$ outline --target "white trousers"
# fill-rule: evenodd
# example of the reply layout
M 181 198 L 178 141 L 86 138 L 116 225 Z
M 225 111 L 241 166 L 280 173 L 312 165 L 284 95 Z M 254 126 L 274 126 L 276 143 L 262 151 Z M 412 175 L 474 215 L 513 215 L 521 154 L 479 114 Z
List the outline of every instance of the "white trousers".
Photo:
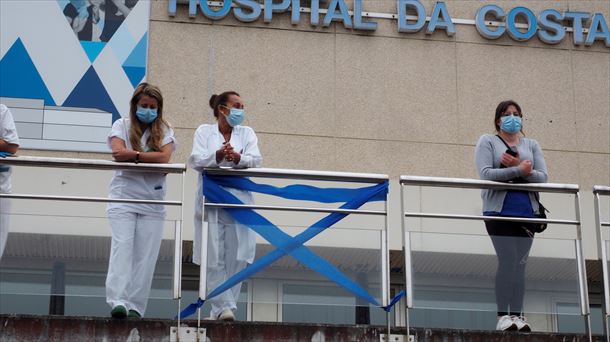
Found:
M 247 266 L 247 262 L 237 260 L 238 241 L 235 222 L 230 215 L 223 210 L 219 210 L 218 219 L 218 225 L 219 239 L 218 252 L 219 256 L 217 265 L 213 266 L 208 265 L 207 270 L 207 292 L 209 293 L 232 276 L 242 270 Z M 209 299 L 212 307 L 210 315 L 216 317 L 226 309 L 237 310 L 236 304 L 239 297 L 242 282 L 232 287 L 232 288 L 213 298 Z
M 106 283 L 106 293 L 107 303 L 113 308 L 118 305 L 123 305 L 129 310 L 134 310 L 144 316 L 151 287 L 153 276 L 162 238 L 164 222 L 162 218 L 117 210 L 112 210 L 108 213 L 112 234 L 111 250 Z
M 0 198 L 0 259 L 1 259 L 5 248 L 8 237 L 9 229 L 9 224 L 11 204 L 11 200 L 7 198 Z

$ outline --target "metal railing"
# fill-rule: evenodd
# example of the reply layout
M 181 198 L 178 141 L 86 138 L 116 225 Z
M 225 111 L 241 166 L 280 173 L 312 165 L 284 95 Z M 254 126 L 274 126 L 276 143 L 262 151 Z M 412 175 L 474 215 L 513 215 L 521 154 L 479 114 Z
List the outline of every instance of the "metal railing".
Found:
M 559 224 L 576 226 L 576 235 L 575 246 L 581 315 L 585 317 L 586 332 L 588 339 L 592 342 L 588 292 L 585 261 L 582 246 L 582 238 L 580 214 L 580 203 L 579 186 L 572 184 L 539 183 L 527 184 L 516 184 L 470 179 L 411 176 L 404 176 L 400 176 L 401 226 L 403 234 L 403 241 L 405 270 L 406 306 L 407 316 L 406 314 L 407 332 L 409 328 L 409 319 L 408 310 L 413 308 L 413 278 L 410 231 L 406 229 L 406 217 L 445 219 L 474 220 L 495 220 L 519 222 Z M 570 194 L 574 195 L 575 219 L 571 220 L 542 219 L 475 215 L 442 214 L 417 212 L 405 212 L 405 186 L 460 188 L 473 189 L 516 190 Z
M 203 172 L 209 175 L 222 176 L 240 176 L 273 179 L 301 180 L 335 182 L 367 183 L 378 184 L 389 180 L 388 175 L 376 174 L 335 172 L 303 170 L 261 168 L 243 169 L 211 168 L 205 168 Z M 384 201 L 384 210 L 342 209 L 336 208 L 281 206 L 246 204 L 206 203 L 204 196 L 202 203 L 202 213 L 205 213 L 206 208 L 244 208 L 269 211 L 285 211 L 319 213 L 336 213 L 383 216 L 385 217 L 383 230 L 381 232 L 381 270 L 382 306 L 389 305 L 390 278 L 389 273 L 389 229 L 388 200 Z M 207 250 L 208 224 L 204 219 L 206 215 L 202 215 L 202 226 L 201 257 L 199 291 L 199 297 L 205 300 L 207 295 Z M 386 316 L 388 327 L 388 334 L 390 327 L 390 316 L 388 312 Z M 200 326 L 201 310 L 198 310 L 198 327 Z
M 596 228 L 598 235 L 598 241 L 599 257 L 602 265 L 603 287 L 603 295 L 604 299 L 603 306 L 603 315 L 604 333 L 606 340 L 610 342 L 610 333 L 608 330 L 608 321 L 610 306 L 610 283 L 608 263 L 608 252 L 603 235 L 603 227 L 610 227 L 610 217 L 607 221 L 603 221 L 602 216 L 600 200 L 600 196 L 606 196 L 610 198 L 610 186 L 595 185 L 593 188 L 595 218 Z
M 186 168 L 184 164 L 123 163 L 104 160 L 63 158 L 17 156 L 13 157 L 0 158 L 0 165 L 30 167 L 63 168 L 77 170 L 115 170 L 178 174 L 182 174 L 182 197 L 180 201 L 155 200 L 127 199 L 121 199 L 101 197 L 69 196 L 24 194 L 13 193 L 9 194 L 0 194 L 0 198 L 6 198 L 36 200 L 70 201 L 77 202 L 118 203 L 152 204 L 174 206 L 181 206 L 180 221 L 175 221 L 174 232 L 173 288 L 173 299 L 178 300 L 178 309 L 180 309 L 182 268 L 182 223 L 184 219 L 184 204 Z

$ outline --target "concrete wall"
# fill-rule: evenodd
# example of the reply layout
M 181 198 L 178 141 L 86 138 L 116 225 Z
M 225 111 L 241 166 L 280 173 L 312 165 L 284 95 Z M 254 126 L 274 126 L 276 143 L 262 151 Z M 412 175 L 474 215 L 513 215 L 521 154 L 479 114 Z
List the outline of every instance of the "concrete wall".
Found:
M 570 33 L 559 45 L 547 45 L 535 39 L 522 44 L 505 38 L 495 41 L 483 39 L 472 25 L 457 25 L 456 36 L 448 37 L 444 32 L 405 34 L 398 33 L 395 20 L 378 20 L 379 28 L 371 34 L 344 29 L 341 24 L 333 24 L 328 28 L 311 28 L 306 14 L 297 26 L 291 26 L 288 14 L 274 14 L 273 23 L 265 24 L 261 20 L 247 24 L 236 21 L 231 15 L 220 21 L 212 22 L 199 13 L 195 19 L 188 18 L 188 7 L 179 5 L 176 17 L 167 15 L 167 1 L 152 1 L 151 12 L 148 81 L 160 86 L 166 99 L 165 113 L 173 125 L 181 142 L 173 162 L 185 162 L 190 152 L 193 133 L 198 125 L 215 121 L 207 104 L 211 94 L 233 89 L 242 94 L 247 110 L 247 123 L 257 131 L 265 167 L 387 173 L 395 180 L 400 174 L 477 178 L 473 157 L 474 146 L 480 134 L 493 133 L 493 113 L 498 102 L 510 98 L 520 103 L 525 113 L 524 129 L 528 136 L 539 141 L 544 150 L 551 182 L 579 184 L 584 191 L 582 220 L 587 258 L 596 258 L 591 188 L 592 184 L 610 184 L 610 50 L 598 42 L 591 47 L 575 47 Z M 521 5 L 538 12 L 545 8 L 598 12 L 610 19 L 610 1 L 446 1 L 452 18 L 472 19 L 483 3 L 494 3 L 506 9 Z M 364 1 L 364 11 L 396 13 L 396 1 Z M 23 154 L 104 158 L 109 155 L 23 151 Z M 460 201 L 473 213 L 480 209 L 479 195 L 473 194 Z M 564 203 L 551 198 L 552 215 L 563 214 Z M 392 182 L 392 199 L 398 200 L 397 182 Z M 429 13 L 435 1 L 423 1 Z M 400 241 L 396 238 L 391 248 L 400 249 Z M 189 182 L 195 184 L 195 175 L 189 172 Z M 195 189 L 188 189 L 187 199 L 193 195 Z M 398 234 L 397 220 L 392 234 Z
M 247 24 L 236 21 L 231 15 L 220 21 L 212 22 L 199 13 L 195 19 L 188 18 L 186 6 L 179 7 L 175 19 L 168 16 L 165 2 L 153 2 L 151 18 L 149 80 L 162 86 L 167 98 L 167 111 L 184 142 L 178 154 L 178 160 L 186 160 L 193 131 L 200 123 L 214 121 L 206 104 L 211 94 L 230 89 L 240 92 L 246 103 L 248 123 L 257 131 L 266 167 L 388 173 L 394 178 L 402 174 L 476 178 L 472 149 L 480 134 L 493 132 L 493 113 L 498 102 L 510 98 L 520 102 L 526 115 L 524 128 L 528 136 L 538 140 L 544 149 L 551 182 L 579 184 L 586 191 L 594 184 L 610 184 L 610 50 L 599 42 L 590 48 L 574 47 L 570 35 L 556 47 L 534 40 L 522 44 L 505 38 L 495 41 L 483 39 L 472 25 L 458 25 L 454 38 L 440 31 L 432 35 L 398 33 L 393 20 L 379 20 L 379 29 L 369 34 L 345 29 L 340 23 L 325 29 L 309 27 L 307 15 L 297 27 L 290 24 L 288 14 L 275 14 L 272 23 L 255 22 Z M 545 8 L 599 12 L 610 18 L 610 2 L 606 1 L 487 1 L 508 9 L 522 4 L 538 13 Z M 589 259 L 595 256 L 595 237 L 593 225 L 592 196 L 583 194 L 583 216 Z M 452 18 L 474 18 L 483 1 L 447 1 Z M 364 1 L 364 11 L 396 13 L 395 1 Z M 435 1 L 424 1 L 429 13 Z M 478 197 L 472 196 L 473 205 L 479 207 Z

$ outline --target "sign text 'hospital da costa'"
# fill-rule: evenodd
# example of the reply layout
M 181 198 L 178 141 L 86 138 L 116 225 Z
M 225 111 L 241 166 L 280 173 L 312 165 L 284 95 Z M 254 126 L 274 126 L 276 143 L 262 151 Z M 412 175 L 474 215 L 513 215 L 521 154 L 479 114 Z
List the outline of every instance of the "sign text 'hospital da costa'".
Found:
M 351 11 L 344 0 L 321 0 L 328 4 L 327 8 L 320 8 L 320 0 L 308 0 L 308 8 L 301 7 L 301 0 L 264 0 L 262 4 L 257 0 L 221 0 L 217 1 L 197 0 L 169 0 L 169 15 L 175 15 L 177 3 L 188 3 L 190 17 L 196 16 L 198 6 L 204 16 L 212 20 L 222 20 L 232 11 L 235 18 L 242 22 L 254 22 L 262 16 L 265 23 L 270 23 L 275 13 L 290 12 L 292 25 L 298 25 L 301 20 L 301 13 L 309 13 L 311 26 L 329 27 L 332 22 L 340 22 L 347 28 L 365 31 L 375 31 L 378 25 L 375 19 L 396 19 L 398 32 L 411 33 L 423 30 L 429 35 L 437 31 L 445 31 L 448 36 L 454 35 L 456 20 L 452 19 L 445 3 L 437 2 L 434 6 L 429 17 L 423 4 L 417 0 L 397 0 L 397 14 L 370 13 L 363 10 L 363 0 L 354 0 Z M 537 35 L 540 40 L 549 44 L 557 44 L 565 39 L 567 30 L 572 31 L 574 45 L 592 45 L 597 41 L 602 41 L 606 47 L 610 47 L 610 32 L 604 14 L 574 11 L 561 12 L 554 9 L 546 9 L 537 14 L 525 7 L 517 7 L 507 10 L 496 5 L 490 4 L 480 7 L 474 20 L 460 20 L 461 23 L 474 24 L 479 34 L 488 39 L 497 39 L 505 35 L 517 41 L 527 41 Z

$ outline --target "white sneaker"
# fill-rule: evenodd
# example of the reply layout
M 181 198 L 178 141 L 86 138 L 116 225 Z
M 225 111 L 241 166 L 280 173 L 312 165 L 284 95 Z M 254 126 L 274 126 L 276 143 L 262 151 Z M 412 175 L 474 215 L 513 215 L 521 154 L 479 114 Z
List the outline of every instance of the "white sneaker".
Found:
M 512 316 L 514 322 L 517 327 L 518 331 L 523 332 L 531 332 L 531 328 L 529 324 L 526 322 L 526 318 L 522 316 Z
M 496 330 L 501 331 L 516 331 L 519 329 L 518 328 L 512 317 L 508 315 L 505 315 L 498 318 L 498 321 L 496 326 Z
M 235 320 L 235 318 L 234 314 L 232 310 L 227 308 L 228 309 L 224 309 L 220 315 L 219 314 L 218 319 L 222 321 L 226 321 L 230 322 Z

